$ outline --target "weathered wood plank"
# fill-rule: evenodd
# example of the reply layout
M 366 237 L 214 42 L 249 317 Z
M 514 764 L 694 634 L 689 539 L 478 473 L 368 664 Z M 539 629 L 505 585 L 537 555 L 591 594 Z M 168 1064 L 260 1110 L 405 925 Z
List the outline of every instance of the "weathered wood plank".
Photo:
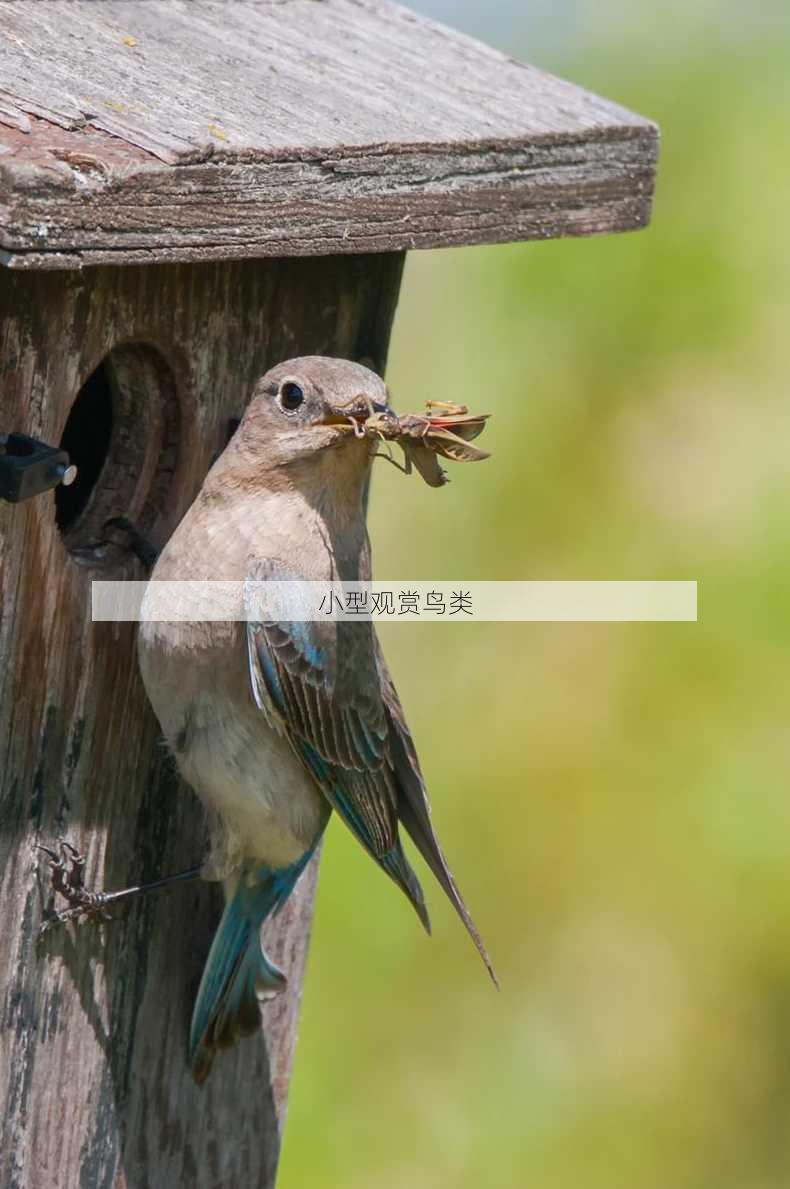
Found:
M 312 867 L 268 935 L 273 955 L 290 975 L 290 992 L 265 1008 L 265 1033 L 222 1055 L 204 1088 L 194 1086 L 186 1065 L 186 1039 L 192 1001 L 219 912 L 220 894 L 211 884 L 187 885 L 143 899 L 109 926 L 52 932 L 37 946 L 47 875 L 33 848 L 63 835 L 88 852 L 88 876 L 109 889 L 191 866 L 203 851 L 203 818 L 193 794 L 179 783 L 163 748 L 137 671 L 134 625 L 91 624 L 88 587 L 92 576 L 142 576 L 134 563 L 112 561 L 103 569 L 75 565 L 56 526 L 53 496 L 18 505 L 0 504 L 0 897 L 4 912 L 0 941 L 0 1181 L 4 1189 L 49 1189 L 63 1185 L 106 1189 L 270 1187 L 273 1182 L 294 1040 L 316 869 Z M 310 350 L 371 358 L 382 367 L 400 277 L 401 257 L 381 255 L 337 260 L 254 262 L 0 275 L 0 390 L 4 425 L 57 442 L 80 384 L 117 343 L 146 343 L 171 367 L 177 402 L 177 447 L 170 487 L 145 514 L 154 540 L 165 540 L 195 493 L 214 454 L 224 443 L 227 417 L 240 413 L 255 378 L 276 360 Z M 68 541 L 76 547 L 90 541 L 90 503 Z M 155 417 L 141 418 L 140 434 L 163 433 Z M 135 431 L 124 411 L 123 433 Z
M 52 267 L 114 261 L 344 253 L 588 234 L 640 227 L 649 219 L 657 145 L 655 126 L 616 105 L 383 0 L 195 0 L 190 1 L 54 0 L 35 6 L 20 0 L 0 0 L 0 243 L 6 265 Z

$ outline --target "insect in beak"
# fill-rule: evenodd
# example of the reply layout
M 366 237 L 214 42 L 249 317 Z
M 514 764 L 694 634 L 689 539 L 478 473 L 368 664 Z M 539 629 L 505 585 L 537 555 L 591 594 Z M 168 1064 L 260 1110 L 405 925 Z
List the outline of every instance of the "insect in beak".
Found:
M 377 436 L 387 447 L 389 442 L 396 442 L 404 453 L 404 465 L 398 464 L 389 451 L 379 454 L 408 475 L 414 467 L 429 486 L 441 486 L 449 480 L 438 460 L 439 456 L 454 461 L 480 461 L 490 456 L 469 443 L 484 430 L 488 415 L 469 414 L 467 407 L 450 402 L 438 402 L 428 401 L 425 414 L 407 414 L 399 417 L 390 411 L 370 416 L 364 424 L 364 433 Z
M 415 468 L 428 485 L 439 487 L 449 480 L 438 460 L 439 456 L 454 461 L 480 461 L 490 456 L 469 443 L 484 430 L 488 414 L 470 414 L 467 407 L 450 402 L 427 401 L 425 414 L 407 414 L 398 416 L 390 406 L 361 395 L 341 405 L 335 406 L 324 420 L 325 424 L 353 430 L 356 438 L 377 438 L 385 447 L 375 456 L 385 458 L 408 475 Z M 394 441 L 404 453 L 404 464 L 397 463 L 388 446 Z
M 327 425 L 344 426 L 352 428 L 356 437 L 366 437 L 366 427 L 371 418 L 386 417 L 398 420 L 388 405 L 361 394 L 349 401 L 333 407 L 322 423 Z

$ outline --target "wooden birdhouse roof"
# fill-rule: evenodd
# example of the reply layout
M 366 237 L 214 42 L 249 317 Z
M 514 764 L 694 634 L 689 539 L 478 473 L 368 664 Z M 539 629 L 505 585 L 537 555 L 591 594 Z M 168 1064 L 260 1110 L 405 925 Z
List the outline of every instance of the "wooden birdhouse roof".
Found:
M 380 251 L 591 234 L 637 228 L 649 221 L 658 133 L 650 121 L 391 3 L 369 0 L 0 0 L 0 263 L 15 268 L 71 268 L 100 263 L 182 261 Z

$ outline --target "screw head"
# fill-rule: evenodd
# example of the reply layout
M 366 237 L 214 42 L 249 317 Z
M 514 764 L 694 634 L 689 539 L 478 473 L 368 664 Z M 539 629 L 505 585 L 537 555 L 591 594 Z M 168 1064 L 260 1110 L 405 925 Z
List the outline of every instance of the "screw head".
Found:
M 72 464 L 58 468 L 60 475 L 60 483 L 64 486 L 69 486 L 73 484 L 77 477 L 78 469 L 75 465 Z

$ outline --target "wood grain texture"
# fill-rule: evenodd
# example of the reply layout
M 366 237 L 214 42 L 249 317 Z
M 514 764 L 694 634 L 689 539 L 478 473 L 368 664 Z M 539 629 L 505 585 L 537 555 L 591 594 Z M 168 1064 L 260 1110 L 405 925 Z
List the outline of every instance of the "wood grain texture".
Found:
M 186 1065 L 187 1033 L 193 998 L 220 909 L 221 894 L 213 884 L 184 885 L 139 901 L 109 926 L 60 929 L 35 942 L 48 890 L 46 868 L 33 848 L 63 835 L 88 852 L 87 878 L 110 890 L 185 868 L 201 858 L 204 836 L 202 812 L 165 753 L 137 671 L 134 624 L 91 624 L 88 587 L 92 576 L 142 576 L 136 562 L 110 560 L 104 569 L 76 564 L 62 543 L 50 494 L 16 506 L 0 503 L 0 898 L 0 1184 L 5 1189 L 170 1189 L 268 1189 L 273 1183 L 294 1041 L 316 870 L 312 864 L 283 914 L 266 931 L 272 955 L 290 975 L 290 991 L 266 1007 L 264 1032 L 220 1056 L 204 1088 L 194 1086 Z M 116 344 L 144 344 L 142 382 L 150 383 L 152 352 L 171 379 L 178 411 L 160 419 L 141 416 L 140 432 L 162 443 L 167 465 L 148 473 L 171 477 L 148 515 L 151 536 L 162 543 L 192 499 L 214 454 L 224 445 L 227 417 L 241 413 L 255 378 L 276 360 L 309 351 L 369 358 L 382 368 L 400 277 L 401 257 L 379 255 L 325 260 L 105 268 L 76 273 L 6 273 L 0 276 L 0 384 L 3 424 L 57 443 L 74 397 L 95 367 Z M 90 504 L 68 539 L 74 548 L 84 547 L 90 535 Z M 133 384 L 134 351 L 123 346 L 118 365 L 127 387 Z M 124 489 L 125 479 L 106 474 L 100 480 Z M 121 419 L 124 434 L 132 433 L 128 407 Z M 142 492 L 127 497 L 145 505 Z
M 13 268 L 74 268 L 83 264 L 370 252 L 605 232 L 640 227 L 649 220 L 657 147 L 656 126 L 626 110 L 384 0 L 79 0 L 0 0 L 0 261 Z

